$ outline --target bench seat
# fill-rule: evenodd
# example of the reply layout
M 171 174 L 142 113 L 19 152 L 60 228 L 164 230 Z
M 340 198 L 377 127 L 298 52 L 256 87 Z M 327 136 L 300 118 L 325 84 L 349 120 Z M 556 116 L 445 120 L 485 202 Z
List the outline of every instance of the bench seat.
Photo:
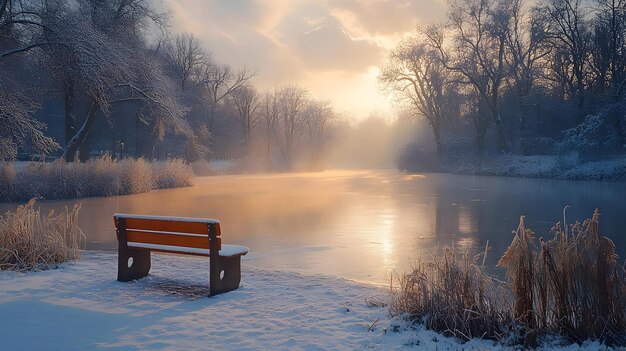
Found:
M 210 256 L 210 250 L 208 249 L 194 248 L 177 246 L 153 244 L 129 242 L 127 242 L 128 247 L 143 249 L 148 249 L 152 251 L 192 254 L 204 256 Z M 228 257 L 244 255 L 248 254 L 248 248 L 244 246 L 222 244 L 219 253 L 219 257 Z

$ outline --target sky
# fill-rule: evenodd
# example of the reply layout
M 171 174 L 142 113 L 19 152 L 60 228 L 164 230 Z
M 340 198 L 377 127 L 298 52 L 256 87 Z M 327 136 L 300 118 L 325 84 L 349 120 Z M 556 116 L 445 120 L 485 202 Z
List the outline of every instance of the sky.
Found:
M 200 39 L 218 61 L 240 67 L 245 65 L 258 71 L 254 84 L 261 89 L 270 88 L 277 84 L 296 83 L 308 88 L 312 95 L 318 98 L 331 100 L 337 109 L 357 119 L 363 118 L 374 112 L 386 114 L 392 112 L 390 100 L 380 92 L 377 82 L 378 68 L 384 62 L 387 50 L 392 49 L 401 37 L 415 30 L 418 25 L 426 25 L 444 17 L 444 0 L 206 0 L 165 0 L 165 4 L 172 12 L 173 32 L 192 32 Z

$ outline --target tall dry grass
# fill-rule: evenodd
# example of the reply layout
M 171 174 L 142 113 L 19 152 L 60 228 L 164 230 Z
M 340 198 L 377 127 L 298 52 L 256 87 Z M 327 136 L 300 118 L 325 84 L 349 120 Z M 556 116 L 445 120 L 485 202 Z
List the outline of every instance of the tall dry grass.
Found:
M 466 254 L 460 254 L 453 248 L 445 248 L 443 255 L 435 256 L 428 262 L 420 262 L 411 273 L 398 278 L 395 287 L 392 279 L 390 311 L 393 316 L 405 317 L 413 321 L 423 323 L 429 328 L 447 335 L 467 340 L 474 338 L 501 339 L 507 331 L 506 326 L 510 324 L 510 317 L 505 302 L 500 300 L 507 295 L 498 293 L 502 284 L 486 275 L 477 263 L 475 258 L 471 258 Z
M 0 269 L 7 270 L 23 271 L 48 269 L 66 261 L 78 259 L 80 253 L 79 250 L 85 245 L 85 237 L 78 225 L 79 205 L 74 206 L 72 210 L 66 209 L 65 213 L 57 215 L 52 210 L 45 218 L 35 206 L 35 200 L 31 200 L 25 205 L 19 206 L 15 212 L 7 212 L 4 216 L 0 216 Z
M 613 242 L 600 234 L 599 225 L 600 214 L 597 209 L 591 218 L 568 227 L 557 223 L 552 230 L 554 237 L 547 241 L 540 239 L 537 246 L 531 231 L 524 228 L 523 217 L 513 242 L 499 262 L 499 266 L 505 267 L 512 282 L 512 292 L 515 299 L 514 317 L 529 331 L 525 337 L 529 343 L 533 344 L 537 336 L 553 333 L 557 333 L 575 342 L 581 342 L 587 339 L 599 340 L 611 345 L 626 345 L 626 283 L 624 279 L 624 267 L 618 263 L 618 256 Z
M 60 160 L 50 163 L 29 163 L 26 167 L 15 168 L 13 164 L 7 163 L 0 165 L 0 201 L 27 201 L 32 198 L 55 199 L 62 199 L 88 197 L 122 195 L 146 192 L 155 189 L 191 186 L 193 175 L 191 167 L 178 160 L 172 160 L 165 162 L 148 162 L 142 159 L 133 159 L 113 160 L 109 155 L 83 163 L 67 163 Z
M 601 235 L 599 227 L 600 213 L 596 210 L 591 218 L 570 226 L 557 223 L 552 230 L 553 238 L 549 240 L 536 239 L 532 230 L 526 228 L 523 215 L 511 244 L 498 262 L 498 266 L 505 268 L 508 279 L 506 283 L 488 277 L 474 259 L 448 248 L 444 255 L 433 258 L 431 262 L 419 264 L 413 271 L 399 279 L 399 286 L 393 287 L 390 310 L 393 315 L 424 323 L 428 328 L 466 340 L 474 337 L 505 340 L 529 346 L 536 346 L 542 337 L 557 334 L 573 342 L 581 343 L 587 339 L 596 340 L 615 346 L 626 346 L 626 292 L 625 267 L 619 264 L 615 246 L 610 239 Z

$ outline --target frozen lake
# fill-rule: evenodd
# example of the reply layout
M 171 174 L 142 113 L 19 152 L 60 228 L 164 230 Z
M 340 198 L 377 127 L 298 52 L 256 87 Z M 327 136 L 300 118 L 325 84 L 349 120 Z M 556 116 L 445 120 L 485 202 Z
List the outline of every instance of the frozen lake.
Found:
M 483 251 L 488 239 L 492 249 L 487 262 L 493 266 L 510 242 L 520 214 L 526 215 L 526 224 L 539 236 L 550 237 L 549 229 L 557 221 L 562 221 L 562 208 L 569 204 L 567 222 L 589 218 L 597 206 L 601 211 L 601 231 L 615 241 L 621 259 L 626 258 L 626 238 L 621 232 L 626 226 L 626 184 L 437 174 L 410 175 L 391 170 L 367 170 L 363 171 L 333 171 L 311 173 L 199 177 L 192 188 L 164 190 L 129 196 L 41 202 L 42 210 L 60 210 L 77 202 L 82 202 L 80 224 L 87 237 L 87 249 L 116 250 L 117 246 L 112 216 L 114 212 L 215 218 L 221 220 L 224 243 L 247 245 L 251 250 L 243 264 L 265 269 L 330 275 L 359 281 L 387 284 L 390 271 L 406 272 L 420 255 L 428 255 L 437 247 L 454 244 L 458 249 L 475 254 Z M 0 204 L 1 212 L 16 208 L 14 204 Z

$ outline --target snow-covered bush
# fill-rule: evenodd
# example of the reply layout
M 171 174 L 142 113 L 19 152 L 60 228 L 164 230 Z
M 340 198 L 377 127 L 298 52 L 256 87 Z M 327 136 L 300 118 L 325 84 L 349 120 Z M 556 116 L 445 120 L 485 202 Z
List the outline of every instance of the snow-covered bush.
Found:
M 66 212 L 56 215 L 52 212 L 42 217 L 40 211 L 34 208 L 35 201 L 31 200 L 25 205 L 19 206 L 15 212 L 7 212 L 4 216 L 0 215 L 0 265 L 0 269 L 22 271 L 47 269 L 65 261 L 78 259 L 80 253 L 79 250 L 84 247 L 85 237 L 78 225 L 79 205 L 74 206 L 72 210 L 66 209 Z
M 431 152 L 426 151 L 424 147 L 417 143 L 409 143 L 398 152 L 396 163 L 398 169 L 413 172 L 435 171 L 439 168 L 436 156 Z
M 620 140 L 616 129 L 612 126 L 610 121 L 606 114 L 602 114 L 591 115 L 586 117 L 583 123 L 576 127 L 566 130 L 564 139 L 557 146 L 557 151 L 563 153 L 578 152 L 582 158 L 587 158 L 597 156 L 603 156 L 607 154 L 611 154 L 621 150 Z
M 153 165 L 148 163 L 143 159 L 141 158 L 136 160 L 132 159 L 125 159 L 118 162 L 119 171 L 118 175 L 122 182 L 122 187 L 121 192 L 124 194 L 131 194 L 147 192 L 154 189 L 155 185 L 153 173 Z
M 520 138 L 519 143 L 520 150 L 523 155 L 548 155 L 553 154 L 555 145 L 555 140 L 551 138 L 543 137 L 527 137 L 525 138 Z
M 153 165 L 154 172 L 153 179 L 155 187 L 159 189 L 180 187 L 191 186 L 194 173 L 191 166 L 186 165 L 182 160 L 176 159 L 165 162 L 158 162 Z
M 472 165 L 477 163 L 477 156 L 475 146 L 475 142 L 470 138 L 454 137 L 456 138 L 448 138 L 442 142 L 442 154 L 440 158 L 440 163 L 443 168 L 447 170 L 456 169 L 461 169 L 469 167 Z

